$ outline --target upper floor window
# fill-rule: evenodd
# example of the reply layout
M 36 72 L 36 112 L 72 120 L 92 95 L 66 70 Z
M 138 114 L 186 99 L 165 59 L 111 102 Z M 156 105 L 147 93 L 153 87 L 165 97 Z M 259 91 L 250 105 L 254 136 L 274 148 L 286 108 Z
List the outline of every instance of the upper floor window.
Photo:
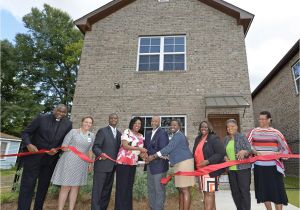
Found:
M 292 70 L 295 84 L 296 92 L 298 94 L 299 94 L 300 84 L 300 60 L 299 60 L 292 66 Z
M 151 37 L 140 37 L 139 40 L 138 54 L 137 65 L 137 71 L 165 71 L 182 70 L 186 70 L 186 36 L 153 36 Z

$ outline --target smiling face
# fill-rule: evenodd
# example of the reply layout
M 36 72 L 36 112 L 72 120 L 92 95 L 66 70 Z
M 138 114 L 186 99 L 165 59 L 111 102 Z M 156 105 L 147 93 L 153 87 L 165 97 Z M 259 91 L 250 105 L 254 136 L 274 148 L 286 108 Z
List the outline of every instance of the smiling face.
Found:
M 118 122 L 118 116 L 115 114 L 111 114 L 109 117 L 109 125 L 113 127 L 117 127 L 116 126 Z
M 207 135 L 208 133 L 208 129 L 209 131 L 208 126 L 208 124 L 206 122 L 202 122 L 200 126 L 200 131 L 202 135 Z
M 141 122 L 142 121 L 138 120 L 133 124 L 133 128 L 132 128 L 134 132 L 137 132 L 135 133 L 139 132 L 139 131 L 141 127 Z
M 180 128 L 180 127 L 177 121 L 172 121 L 171 120 L 170 129 L 172 133 L 176 133 Z
M 93 124 L 93 120 L 90 118 L 87 118 L 83 119 L 83 120 L 81 124 L 81 126 L 82 130 L 86 131 L 90 130 Z
M 157 116 L 153 116 L 151 120 L 151 126 L 154 130 L 159 127 L 160 123 L 160 118 Z
M 237 132 L 238 131 L 238 127 L 235 123 L 231 122 L 227 123 L 227 131 L 230 136 L 234 136 Z
M 54 117 L 57 119 L 61 119 L 65 117 L 67 113 L 67 108 L 64 106 L 59 106 L 55 108 L 53 112 Z

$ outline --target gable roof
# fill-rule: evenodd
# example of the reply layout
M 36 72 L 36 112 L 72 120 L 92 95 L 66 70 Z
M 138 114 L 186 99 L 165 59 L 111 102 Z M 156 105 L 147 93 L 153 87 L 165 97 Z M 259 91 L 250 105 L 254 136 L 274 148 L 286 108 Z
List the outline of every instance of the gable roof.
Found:
M 86 31 L 91 30 L 93 24 L 102 19 L 117 11 L 122 8 L 137 0 L 114 0 L 97 9 L 78 19 L 73 22 L 80 30 L 84 35 Z M 222 0 L 199 0 L 199 1 L 208 5 L 236 19 L 237 19 L 237 24 L 242 25 L 244 30 L 244 34 L 246 35 L 253 19 L 254 15 L 233 5 L 226 2 Z
M 285 65 L 299 52 L 299 49 L 300 39 L 296 41 L 296 42 L 293 46 L 285 55 L 273 69 L 265 78 L 256 88 L 252 93 L 252 100 L 268 83 L 268 82 L 272 80 L 275 75 L 282 70 Z
M 22 140 L 18 137 L 7 134 L 0 132 L 0 139 L 11 140 L 17 141 L 21 141 Z

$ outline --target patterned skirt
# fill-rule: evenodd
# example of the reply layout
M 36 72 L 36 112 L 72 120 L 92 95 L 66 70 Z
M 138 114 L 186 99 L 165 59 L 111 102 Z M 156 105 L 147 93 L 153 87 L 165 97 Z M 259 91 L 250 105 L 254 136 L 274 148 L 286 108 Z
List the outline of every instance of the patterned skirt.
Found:
M 213 192 L 218 191 L 218 187 L 219 183 L 218 184 L 219 177 L 210 177 L 207 173 L 207 175 L 200 176 L 199 179 L 199 188 L 201 191 L 208 192 Z

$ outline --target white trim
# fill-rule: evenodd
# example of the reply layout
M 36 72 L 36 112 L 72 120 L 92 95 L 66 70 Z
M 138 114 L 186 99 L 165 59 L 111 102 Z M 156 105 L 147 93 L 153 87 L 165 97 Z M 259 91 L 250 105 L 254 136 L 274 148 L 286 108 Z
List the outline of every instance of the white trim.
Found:
M 292 70 L 293 77 L 296 93 L 298 95 L 300 90 L 298 89 L 299 87 L 297 85 L 297 80 L 300 80 L 300 76 L 299 75 L 296 79 L 295 77 L 294 66 L 298 65 L 296 64 L 300 65 L 300 60 L 298 59 L 292 66 L 291 70 Z
M 170 35 L 166 36 L 140 36 L 138 42 L 137 60 L 136 65 L 136 71 L 139 72 L 148 72 L 146 71 L 139 71 L 139 59 L 140 55 L 159 55 L 159 68 L 158 72 L 162 72 L 163 71 L 167 72 L 178 71 L 187 71 L 186 50 L 186 35 Z M 164 55 L 181 55 L 183 54 L 184 56 L 184 69 L 180 70 L 164 70 Z M 164 52 L 164 39 L 170 37 L 183 37 L 184 39 L 184 52 Z M 141 41 L 142 38 L 154 38 L 152 37 L 159 38 L 160 38 L 160 52 L 158 53 L 140 53 Z M 156 72 L 157 70 L 153 71 L 149 71 L 152 72 Z M 148 46 L 151 46 L 151 41 L 150 39 L 150 45 Z
M 0 141 L 4 141 L 2 140 L 7 141 L 11 141 L 20 142 L 23 140 L 19 139 L 14 139 L 4 138 L 0 137 Z

